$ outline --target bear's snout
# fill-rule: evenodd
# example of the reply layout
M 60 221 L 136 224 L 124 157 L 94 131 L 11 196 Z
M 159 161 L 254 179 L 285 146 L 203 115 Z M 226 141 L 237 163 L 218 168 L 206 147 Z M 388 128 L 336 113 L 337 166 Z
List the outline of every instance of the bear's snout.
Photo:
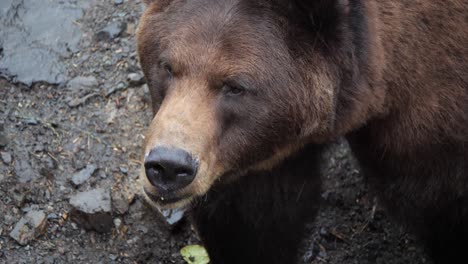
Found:
M 161 193 L 169 193 L 177 191 L 189 185 L 194 179 L 196 175 L 198 167 L 198 162 L 186 151 L 182 149 L 160 147 L 156 147 L 150 151 L 144 162 L 146 176 L 151 184 Z

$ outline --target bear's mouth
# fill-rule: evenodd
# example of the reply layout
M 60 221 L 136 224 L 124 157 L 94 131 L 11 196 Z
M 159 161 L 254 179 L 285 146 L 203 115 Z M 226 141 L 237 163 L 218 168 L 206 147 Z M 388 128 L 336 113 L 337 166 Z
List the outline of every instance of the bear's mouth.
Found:
M 149 199 L 155 205 L 160 209 L 165 209 L 169 208 L 171 209 L 180 208 L 184 208 L 188 202 L 183 202 L 190 200 L 190 196 L 186 195 L 180 195 L 174 192 L 162 194 L 155 194 L 151 191 L 147 191 L 146 188 L 143 188 L 143 192 L 147 199 Z
M 180 196 L 175 193 L 157 194 L 157 195 L 143 188 L 143 191 L 148 198 L 152 201 L 158 205 L 162 206 L 160 207 L 165 207 L 169 205 L 178 203 L 188 198 L 190 198 L 185 195 Z

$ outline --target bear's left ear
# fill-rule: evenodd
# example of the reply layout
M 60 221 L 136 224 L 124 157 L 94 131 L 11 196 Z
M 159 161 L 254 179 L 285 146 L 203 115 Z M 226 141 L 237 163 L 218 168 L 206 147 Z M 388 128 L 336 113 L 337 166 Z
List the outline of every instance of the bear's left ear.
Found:
M 308 17 L 309 25 L 313 30 L 325 36 L 330 34 L 334 34 L 341 24 L 345 21 L 348 16 L 350 12 L 350 0 L 295 0 L 296 5 L 298 9 Z
M 150 5 L 153 9 L 154 8 L 159 11 L 163 11 L 166 7 L 170 5 L 170 3 L 174 0 L 143 0 L 144 4 L 149 7 Z

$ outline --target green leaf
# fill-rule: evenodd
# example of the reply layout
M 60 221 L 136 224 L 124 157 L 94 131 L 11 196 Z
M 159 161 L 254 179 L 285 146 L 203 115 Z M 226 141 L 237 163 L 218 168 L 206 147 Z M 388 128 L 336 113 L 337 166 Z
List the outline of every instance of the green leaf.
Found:
M 189 264 L 207 264 L 210 262 L 209 257 L 205 248 L 199 245 L 190 245 L 183 247 L 180 251 L 180 252 L 184 260 Z

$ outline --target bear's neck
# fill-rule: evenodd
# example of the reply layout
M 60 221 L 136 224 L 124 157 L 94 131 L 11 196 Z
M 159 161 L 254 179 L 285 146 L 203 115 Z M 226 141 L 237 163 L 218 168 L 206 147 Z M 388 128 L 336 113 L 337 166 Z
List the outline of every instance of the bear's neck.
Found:
M 373 1 L 362 0 L 360 1 L 350 1 L 350 9 L 348 19 L 348 29 L 350 32 L 346 35 L 349 45 L 344 46 L 343 54 L 353 54 L 354 59 L 348 64 L 349 69 L 342 69 L 342 81 L 337 93 L 333 130 L 333 137 L 343 136 L 347 133 L 360 127 L 372 118 L 385 115 L 388 112 L 386 100 L 386 91 L 382 81 L 383 77 L 384 59 L 384 52 L 380 30 L 380 22 L 378 16 L 377 4 Z

